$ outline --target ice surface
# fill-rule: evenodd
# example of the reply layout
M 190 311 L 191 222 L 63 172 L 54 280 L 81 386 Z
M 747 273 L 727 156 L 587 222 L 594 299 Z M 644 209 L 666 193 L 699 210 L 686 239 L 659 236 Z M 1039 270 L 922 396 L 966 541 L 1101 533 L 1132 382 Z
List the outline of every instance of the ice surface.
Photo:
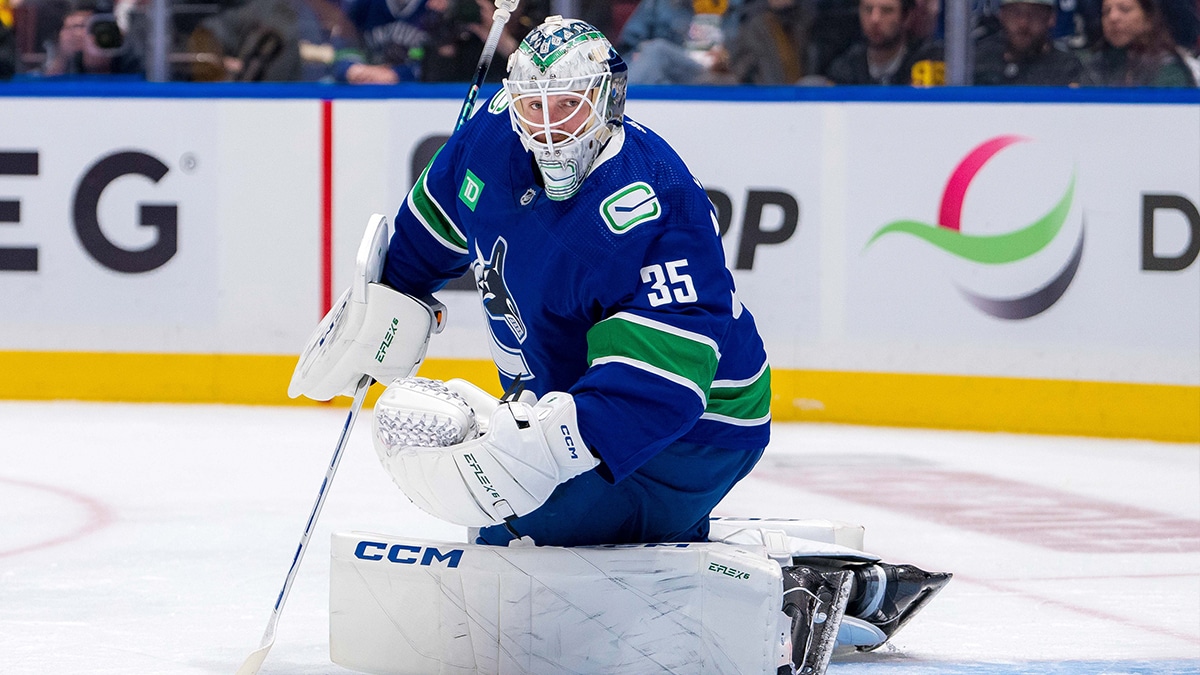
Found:
M 881 651 L 834 660 L 833 675 L 1200 674 L 1200 446 L 1183 444 L 778 423 L 762 463 L 719 507 L 716 515 L 826 518 L 864 524 L 868 549 L 888 560 L 956 573 L 941 595 Z M 0 674 L 232 674 L 259 641 L 332 454 L 347 411 L 333 406 L 303 408 L 0 402 Z M 358 422 L 284 613 L 263 673 L 346 673 L 328 660 L 328 556 L 330 532 L 355 529 L 461 542 L 465 533 L 420 512 L 401 495 L 377 464 L 366 414 Z

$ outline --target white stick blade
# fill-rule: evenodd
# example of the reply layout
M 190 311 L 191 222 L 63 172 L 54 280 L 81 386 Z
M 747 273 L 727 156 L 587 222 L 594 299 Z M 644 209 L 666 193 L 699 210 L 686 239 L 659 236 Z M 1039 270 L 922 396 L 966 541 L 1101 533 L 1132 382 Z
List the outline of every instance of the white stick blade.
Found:
M 236 675 L 256 675 L 261 667 L 271 648 L 271 644 L 267 644 L 252 652 L 246 659 L 236 673 Z

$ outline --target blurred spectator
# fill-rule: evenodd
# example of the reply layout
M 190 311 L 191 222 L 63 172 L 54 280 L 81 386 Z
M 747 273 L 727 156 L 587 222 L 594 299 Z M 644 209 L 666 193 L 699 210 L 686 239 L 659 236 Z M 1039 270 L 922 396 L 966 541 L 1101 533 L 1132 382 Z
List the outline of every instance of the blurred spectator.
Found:
M 431 31 L 437 29 L 454 0 L 349 0 L 347 15 L 361 36 L 363 47 L 363 58 L 357 62 L 342 62 L 337 69 L 339 80 L 354 84 L 394 84 L 400 82 L 413 82 L 421 80 L 421 66 L 431 39 Z
M 939 25 L 941 9 L 941 0 L 917 0 L 916 4 L 909 16 L 906 27 L 910 39 L 933 40 L 940 37 L 939 32 Z M 1073 2 L 1076 0 L 1067 0 Z
M 1159 4 L 1164 23 L 1177 44 L 1196 53 L 1200 53 L 1200 0 L 1161 0 Z M 1087 38 L 1084 44 L 1094 44 L 1103 37 L 1102 20 L 1102 0 L 1074 0 L 1078 5 L 1078 14 L 1083 31 Z
M 1151 86 L 1184 87 L 1196 86 L 1198 77 L 1195 61 L 1182 52 L 1175 43 L 1165 25 L 1157 0 L 1104 0 L 1102 7 L 1102 38 L 1085 60 L 1088 76 L 1094 84 L 1110 86 Z
M 506 27 L 518 43 L 549 16 L 555 13 L 553 0 L 521 0 Z M 483 23 L 490 29 L 492 14 L 495 8 L 494 0 L 475 0 L 486 13 Z M 500 69 L 506 70 L 506 64 Z M 589 4 L 585 2 L 580 4 Z
M 527 0 L 519 5 L 506 25 L 498 44 L 495 59 L 502 66 L 496 69 L 497 81 L 502 78 L 506 69 L 503 65 L 525 36 L 535 27 L 541 24 L 550 13 L 550 0 Z M 495 6 L 494 0 L 475 0 L 479 13 L 479 20 L 468 25 L 469 30 L 482 42 L 486 41 L 494 20 Z
M 833 60 L 849 49 L 852 45 L 862 40 L 862 32 L 858 15 L 858 0 L 816 0 L 815 14 L 810 32 L 810 66 L 812 71 L 820 75 L 826 75 Z
M 14 0 L 11 4 L 14 21 L 11 27 L 15 36 L 17 53 L 16 72 L 39 74 L 46 59 L 47 52 L 56 44 L 59 30 L 66 15 L 71 9 L 69 0 Z
M 226 10 L 204 20 L 191 36 L 190 45 L 192 51 L 214 55 L 215 59 L 196 69 L 194 79 L 204 81 L 295 81 L 301 79 L 301 62 L 297 32 L 298 13 L 288 0 L 251 0 L 243 5 Z
M 1079 85 L 1083 76 L 1083 65 L 1074 54 L 1056 47 L 1050 38 L 1055 24 L 1055 0 L 1002 0 L 998 15 L 1001 26 L 1001 32 L 982 38 L 977 45 L 975 60 L 974 83 L 978 85 L 1045 85 L 1056 86 Z
M 341 59 L 348 53 L 360 54 L 359 36 L 353 25 L 337 5 L 329 0 L 250 0 L 243 4 L 229 8 L 200 22 L 188 39 L 188 51 L 201 55 L 193 71 L 192 79 L 199 81 L 331 81 Z
M 136 57 L 145 62 L 148 47 L 149 33 L 148 12 L 150 5 L 150 0 L 110 0 L 112 4 L 112 13 L 117 24 L 125 38 L 126 42 Z
M 826 76 L 833 60 L 847 51 L 850 47 L 864 39 L 860 21 L 858 0 L 816 0 L 815 16 L 810 35 L 811 72 Z M 908 13 L 904 28 L 910 40 L 933 41 L 941 38 L 941 0 L 917 0 Z
M 96 0 L 74 0 L 59 30 L 57 42 L 48 49 L 47 59 L 41 72 L 46 76 L 105 75 L 145 75 L 142 61 L 129 46 L 111 12 L 101 12 L 102 8 Z
M 616 24 L 615 5 L 622 4 L 611 0 L 578 0 L 578 18 L 595 26 L 603 34 L 616 36 L 619 32 L 619 28 Z
M 802 0 L 767 0 L 754 6 L 729 46 L 729 68 L 738 82 L 763 85 L 787 85 L 796 84 L 809 74 L 809 36 L 813 18 L 813 3 Z
M 1079 10 L 1084 3 L 1093 0 L 1053 0 L 1055 11 L 1055 19 L 1050 32 L 1051 41 L 1058 43 L 1063 47 L 1079 48 L 1089 43 L 1084 36 L 1084 26 Z M 1005 0 L 971 0 L 975 25 L 972 35 L 977 42 L 986 37 L 999 33 L 1002 29 L 1000 12 Z M 1094 0 L 1097 4 L 1101 0 Z
M 475 74 L 485 41 L 491 29 L 495 8 L 494 0 L 448 0 L 441 12 L 441 19 L 429 28 L 429 41 L 421 65 L 421 80 L 428 82 L 471 81 Z M 506 60 L 529 31 L 549 16 L 549 0 L 527 0 L 520 3 L 516 11 L 506 24 L 493 59 L 493 67 L 488 70 L 487 82 L 498 82 L 504 77 Z
M 479 3 L 474 0 L 448 0 L 439 20 L 432 24 L 420 69 L 420 80 L 428 82 L 449 82 L 472 81 L 484 41 L 472 27 L 482 23 L 482 15 Z M 496 69 L 489 69 L 489 81 L 496 77 Z M 496 61 L 500 62 L 498 55 Z
M 864 38 L 834 60 L 829 67 L 827 77 L 832 83 L 843 85 L 908 85 L 914 82 L 914 68 L 926 61 L 927 65 L 942 62 L 941 48 L 927 39 L 909 37 L 907 30 L 909 18 L 916 6 L 916 0 L 859 0 L 858 15 Z M 927 75 L 918 81 L 922 84 L 935 84 L 939 78 Z
M 728 53 L 725 46 L 735 38 L 744 10 L 744 0 L 642 0 L 625 24 L 615 47 L 629 65 L 629 82 L 633 84 L 676 84 L 731 83 L 734 79 L 728 68 Z
M 16 70 L 16 43 L 15 36 L 9 24 L 0 19 L 0 80 L 7 80 L 12 78 Z
M 299 51 L 303 62 L 302 79 L 306 81 L 334 81 L 343 63 L 362 53 L 361 37 L 353 24 L 335 0 L 300 0 L 298 16 Z

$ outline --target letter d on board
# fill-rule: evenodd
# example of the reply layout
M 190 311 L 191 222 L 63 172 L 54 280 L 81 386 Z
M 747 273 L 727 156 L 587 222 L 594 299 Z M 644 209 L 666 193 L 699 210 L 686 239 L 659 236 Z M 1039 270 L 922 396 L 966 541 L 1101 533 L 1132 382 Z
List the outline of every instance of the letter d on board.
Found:
M 1142 215 L 1142 269 L 1148 271 L 1178 271 L 1186 269 L 1195 261 L 1200 253 L 1200 215 L 1195 204 L 1182 195 L 1159 194 L 1143 194 Z M 1154 251 L 1155 227 L 1155 213 L 1160 210 L 1176 210 L 1183 214 L 1188 223 L 1188 244 L 1178 256 L 1157 256 Z

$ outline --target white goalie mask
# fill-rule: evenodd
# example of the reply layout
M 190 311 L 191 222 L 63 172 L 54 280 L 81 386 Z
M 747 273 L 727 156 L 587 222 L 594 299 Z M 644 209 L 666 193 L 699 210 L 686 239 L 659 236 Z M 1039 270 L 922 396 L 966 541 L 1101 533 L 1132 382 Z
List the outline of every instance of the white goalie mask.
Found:
M 533 154 L 544 182 L 547 196 L 556 201 L 566 200 L 577 193 L 605 144 L 621 126 L 626 93 L 626 65 L 602 33 L 586 22 L 553 16 L 528 34 L 511 56 L 504 85 L 511 100 L 509 108 L 513 128 L 519 135 L 525 148 Z

